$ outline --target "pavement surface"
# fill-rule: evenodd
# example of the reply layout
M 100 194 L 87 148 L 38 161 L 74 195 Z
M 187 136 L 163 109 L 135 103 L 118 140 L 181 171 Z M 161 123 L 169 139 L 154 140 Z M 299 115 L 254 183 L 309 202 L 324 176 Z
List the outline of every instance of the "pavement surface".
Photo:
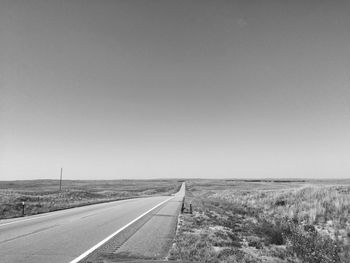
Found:
M 177 223 L 183 199 L 185 195 L 185 184 L 183 184 L 179 192 L 170 200 L 152 211 L 146 216 L 134 223 L 131 227 L 120 233 L 87 257 L 82 261 L 83 263 L 108 262 L 121 262 L 135 260 L 139 260 L 136 262 L 150 262 L 148 260 L 161 260 L 165 259 L 172 245 L 176 231 Z
M 158 197 L 139 198 L 87 206 L 17 219 L 0 220 L 0 263 L 19 263 L 24 262 L 29 263 L 33 262 L 37 263 L 46 262 L 54 263 L 71 262 L 88 250 L 138 217 L 171 197 L 168 196 L 156 196 Z M 130 233 L 123 238 L 123 243 L 135 232 L 128 230 Z M 137 230 L 148 221 L 137 220 L 142 223 L 135 229 Z M 173 200 L 179 196 L 177 195 L 170 200 Z M 164 206 L 159 206 L 156 210 L 160 209 Z M 150 215 L 143 218 L 149 219 Z M 131 226 L 126 229 L 132 229 Z
M 170 248 L 171 248 L 176 231 L 178 217 L 183 199 L 177 198 L 168 202 L 140 229 L 128 240 L 120 247 L 114 253 L 119 260 L 124 258 L 129 259 L 138 258 L 147 259 L 161 259 L 166 257 Z

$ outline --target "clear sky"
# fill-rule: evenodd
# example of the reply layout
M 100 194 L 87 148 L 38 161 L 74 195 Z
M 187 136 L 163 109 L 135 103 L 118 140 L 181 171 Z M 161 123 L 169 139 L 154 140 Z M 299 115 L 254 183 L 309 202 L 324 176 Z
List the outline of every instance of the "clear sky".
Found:
M 265 177 L 294 178 L 350 178 L 350 1 L 294 1 L 243 0 L 239 1 L 147 0 L 98 0 L 41 0 L 5 0 L 0 3 L 0 180 L 58 178 L 61 166 L 67 179 L 105 179 L 190 177 L 261 178 Z

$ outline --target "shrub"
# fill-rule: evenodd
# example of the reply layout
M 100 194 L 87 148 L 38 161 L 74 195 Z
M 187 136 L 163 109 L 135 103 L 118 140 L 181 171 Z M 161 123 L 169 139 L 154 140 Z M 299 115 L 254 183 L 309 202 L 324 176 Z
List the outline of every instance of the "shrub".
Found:
M 295 255 L 305 263 L 340 263 L 339 250 L 335 243 L 332 239 L 327 236 L 324 236 L 320 234 L 311 227 L 306 226 L 302 227 L 292 222 L 288 222 L 288 228 L 283 234 L 284 239 L 287 240 L 287 248 L 289 252 L 293 255 Z
M 259 236 L 267 238 L 266 240 L 265 238 L 265 243 L 266 245 L 271 244 L 280 245 L 284 244 L 283 233 L 284 229 L 283 228 L 283 224 L 280 223 L 274 224 L 265 220 L 264 219 L 261 223 L 256 226 L 255 231 Z

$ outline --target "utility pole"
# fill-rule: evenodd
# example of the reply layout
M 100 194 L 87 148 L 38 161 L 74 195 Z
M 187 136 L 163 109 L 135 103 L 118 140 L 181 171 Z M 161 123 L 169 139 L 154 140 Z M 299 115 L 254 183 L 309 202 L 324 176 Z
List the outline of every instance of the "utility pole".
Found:
M 63 168 L 61 168 L 60 179 L 60 185 L 59 190 L 61 193 L 62 183 L 62 178 Z

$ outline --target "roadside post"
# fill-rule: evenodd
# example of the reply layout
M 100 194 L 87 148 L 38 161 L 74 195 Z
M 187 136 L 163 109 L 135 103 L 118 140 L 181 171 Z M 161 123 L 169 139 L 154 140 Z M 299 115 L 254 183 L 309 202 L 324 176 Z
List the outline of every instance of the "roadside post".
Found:
M 181 213 L 183 213 L 185 209 L 184 200 L 184 198 L 182 202 Z
M 192 214 L 192 203 L 190 203 L 190 214 Z
M 25 213 L 25 203 L 26 202 L 22 201 L 22 217 L 24 217 Z
M 61 193 L 62 185 L 62 178 L 63 168 L 61 168 L 60 179 L 59 190 Z

